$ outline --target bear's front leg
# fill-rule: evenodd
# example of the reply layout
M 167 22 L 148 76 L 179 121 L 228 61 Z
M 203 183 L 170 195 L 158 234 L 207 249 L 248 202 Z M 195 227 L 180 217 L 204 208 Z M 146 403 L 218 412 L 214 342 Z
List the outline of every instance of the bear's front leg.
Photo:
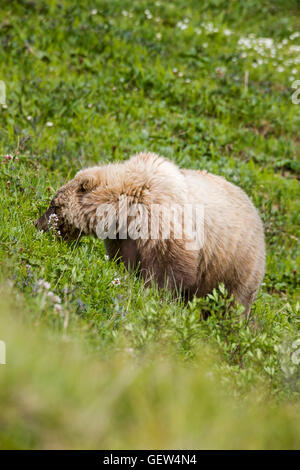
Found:
M 138 263 L 138 259 L 136 241 L 129 239 L 124 240 L 116 239 L 105 239 L 104 244 L 106 252 L 110 259 L 114 259 L 120 261 L 124 263 L 127 269 L 135 269 Z
M 199 260 L 199 253 L 195 251 L 190 251 L 186 250 L 183 241 L 172 240 L 160 240 L 155 242 L 151 241 L 144 243 L 139 246 L 139 269 L 147 287 L 154 280 L 160 288 L 167 288 L 177 293 L 181 293 L 185 296 L 189 294 L 194 295 L 197 291 L 197 271 Z

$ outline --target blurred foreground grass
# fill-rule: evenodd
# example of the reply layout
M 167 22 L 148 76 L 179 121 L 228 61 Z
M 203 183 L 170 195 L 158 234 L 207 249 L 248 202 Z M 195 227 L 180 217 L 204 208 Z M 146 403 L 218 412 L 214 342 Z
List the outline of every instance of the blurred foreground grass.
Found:
M 43 327 L 33 328 L 24 325 L 21 300 L 15 307 L 11 301 L 1 299 L 0 330 L 7 343 L 8 366 L 1 369 L 0 382 L 1 415 L 0 444 L 2 448 L 198 448 L 264 449 L 277 448 L 297 448 L 299 444 L 300 423 L 299 418 L 299 405 L 284 404 L 279 406 L 268 402 L 261 390 L 254 390 L 246 397 L 238 402 L 234 400 L 228 387 L 220 387 L 220 376 L 211 374 L 212 364 L 215 359 L 209 348 L 202 348 L 193 365 L 185 366 L 174 359 L 171 355 L 162 357 L 146 354 L 140 361 L 136 361 L 128 350 L 114 354 L 108 359 L 100 359 L 89 354 L 79 345 L 70 341 L 60 341 L 48 333 Z
M 174 0 L 170 2 L 115 0 L 45 0 L 0 0 L 0 80 L 6 84 L 6 103 L 0 107 L 0 286 L 0 340 L 7 342 L 7 365 L 0 365 L 0 448 L 164 448 L 296 448 L 300 446 L 299 269 L 299 201 L 300 105 L 293 104 L 294 82 L 299 79 L 300 23 L 298 0 L 272 1 Z M 32 221 L 47 207 L 57 188 L 84 166 L 124 159 L 144 149 L 160 153 L 182 166 L 215 172 L 245 189 L 260 212 L 265 226 L 267 250 L 267 271 L 249 322 L 242 321 L 239 309 L 233 309 L 222 287 L 207 299 L 194 300 L 189 306 L 154 288 L 145 289 L 137 276 L 105 258 L 102 241 L 85 238 L 71 245 L 35 230 Z M 204 322 L 202 318 L 209 311 L 210 317 Z

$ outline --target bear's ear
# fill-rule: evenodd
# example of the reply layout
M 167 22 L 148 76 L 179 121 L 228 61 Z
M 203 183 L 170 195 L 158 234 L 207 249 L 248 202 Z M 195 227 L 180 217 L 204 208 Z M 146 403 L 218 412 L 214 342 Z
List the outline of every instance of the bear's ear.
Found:
M 95 187 L 95 182 L 94 184 L 93 178 L 85 178 L 81 180 L 79 186 L 79 191 L 83 193 L 90 191 Z
M 93 169 L 89 169 L 91 170 L 84 170 L 78 173 L 76 177 L 76 178 L 78 182 L 78 191 L 82 193 L 88 192 L 94 189 L 100 183 L 99 172 L 97 172 Z

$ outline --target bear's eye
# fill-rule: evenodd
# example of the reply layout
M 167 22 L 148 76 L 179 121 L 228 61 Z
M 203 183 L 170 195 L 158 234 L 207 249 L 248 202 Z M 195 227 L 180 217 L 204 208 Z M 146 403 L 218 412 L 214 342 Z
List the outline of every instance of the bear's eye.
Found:
M 77 190 L 81 193 L 86 193 L 87 191 L 86 185 L 83 183 L 79 186 L 79 190 Z
M 59 207 L 58 206 L 54 201 L 55 200 L 52 200 L 50 205 L 51 209 L 55 212 Z

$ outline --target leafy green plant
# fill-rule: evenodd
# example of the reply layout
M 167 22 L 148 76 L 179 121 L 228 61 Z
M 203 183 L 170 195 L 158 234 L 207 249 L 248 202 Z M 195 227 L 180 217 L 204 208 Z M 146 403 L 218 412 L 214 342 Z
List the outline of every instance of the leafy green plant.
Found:
M 298 78 L 299 6 L 295 0 L 229 2 L 204 0 L 160 2 L 117 0 L 21 2 L 2 0 L 0 15 L 0 80 L 6 84 L 6 103 L 0 106 L 0 167 L 1 221 L 0 227 L 1 297 L 0 340 L 7 341 L 7 366 L 0 366 L 0 448 L 58 447 L 102 447 L 299 448 L 299 365 L 298 361 L 299 319 L 299 142 L 300 106 L 292 103 L 293 83 Z M 260 212 L 265 228 L 267 256 L 266 275 L 248 320 L 221 286 L 208 296 L 186 304 L 153 287 L 146 289 L 137 274 L 106 258 L 102 241 L 86 238 L 71 244 L 36 230 L 32 222 L 44 211 L 58 188 L 82 167 L 124 159 L 144 148 L 165 155 L 181 166 L 214 172 L 245 189 Z

